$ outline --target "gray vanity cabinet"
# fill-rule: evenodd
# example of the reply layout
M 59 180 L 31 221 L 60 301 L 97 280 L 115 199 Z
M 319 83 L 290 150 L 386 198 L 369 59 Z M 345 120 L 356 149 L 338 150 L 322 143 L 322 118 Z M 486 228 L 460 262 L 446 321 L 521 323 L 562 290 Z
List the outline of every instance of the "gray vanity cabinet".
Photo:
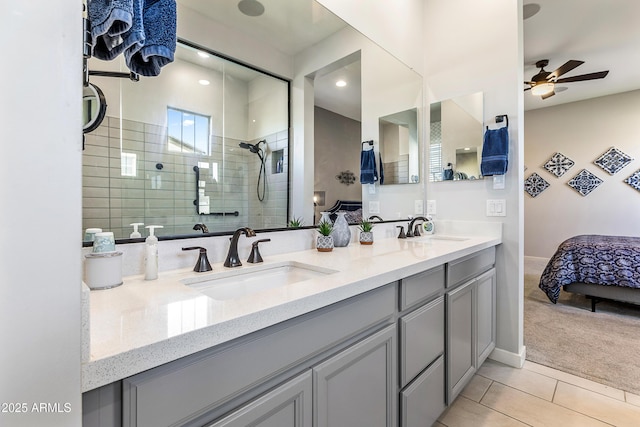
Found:
M 311 372 L 307 371 L 264 395 L 229 415 L 207 426 L 208 427 L 244 427 L 248 426 L 263 427 L 312 427 L 312 377 Z
M 446 296 L 447 316 L 446 356 L 447 386 L 447 403 L 451 404 L 495 347 L 496 322 L 495 316 L 496 285 L 494 264 L 495 260 L 495 248 L 489 248 L 449 264 Z
M 357 426 L 376 427 L 395 427 L 397 418 L 396 402 L 397 390 L 395 386 L 396 380 L 396 333 L 395 326 L 391 325 L 345 350 L 313 368 L 314 386 L 314 427 Z
M 400 315 L 399 320 L 400 352 L 400 426 L 405 427 L 423 427 L 431 426 L 445 409 L 445 371 L 444 362 L 445 340 L 445 300 L 443 295 L 445 287 L 445 266 L 440 266 L 402 280 L 400 286 Z

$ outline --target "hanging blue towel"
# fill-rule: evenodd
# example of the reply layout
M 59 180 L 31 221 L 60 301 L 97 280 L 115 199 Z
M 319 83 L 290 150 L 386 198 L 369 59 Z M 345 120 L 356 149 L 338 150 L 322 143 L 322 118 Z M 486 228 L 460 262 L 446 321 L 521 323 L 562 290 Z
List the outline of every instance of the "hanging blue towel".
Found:
M 176 5 L 175 0 L 133 0 L 141 3 L 140 14 L 143 30 L 144 39 L 142 44 L 132 42 L 125 52 L 125 60 L 127 65 L 132 72 L 145 76 L 156 76 L 160 74 L 161 67 L 173 61 L 176 47 Z M 134 35 L 131 40 L 138 38 Z
M 508 156 L 509 140 L 507 127 L 503 127 L 498 129 L 487 129 L 485 133 L 482 151 L 481 172 L 483 176 L 502 175 L 506 174 L 508 163 Z
M 87 6 L 89 20 L 91 27 L 92 53 L 94 57 L 104 60 L 112 60 L 121 53 L 128 47 L 131 41 L 126 41 L 124 35 L 131 30 L 135 20 L 134 0 L 89 0 Z
M 380 176 L 379 181 L 380 185 L 383 185 L 384 183 L 384 172 L 383 163 L 381 155 L 381 153 L 379 153 L 379 158 L 380 172 Z
M 375 156 L 374 149 L 361 151 L 361 163 L 360 180 L 361 184 L 372 184 L 376 182 L 378 178 L 376 166 Z

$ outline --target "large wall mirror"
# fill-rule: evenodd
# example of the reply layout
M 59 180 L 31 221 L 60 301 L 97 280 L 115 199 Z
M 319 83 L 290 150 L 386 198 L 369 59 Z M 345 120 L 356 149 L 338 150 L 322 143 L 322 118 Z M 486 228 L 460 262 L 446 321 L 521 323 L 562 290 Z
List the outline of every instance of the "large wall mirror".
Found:
M 482 151 L 483 125 L 483 92 L 457 97 L 430 104 L 430 152 L 429 181 L 433 182 L 446 181 L 461 181 L 481 179 L 480 167 Z
M 86 135 L 86 150 L 83 156 L 83 229 L 96 227 L 114 232 L 118 240 L 127 239 L 132 231 L 130 224 L 163 225 L 156 233 L 165 238 L 202 234 L 202 226 L 194 231 L 195 224 L 204 224 L 207 232 L 228 233 L 241 226 L 249 226 L 257 230 L 285 228 L 292 217 L 301 216 L 296 206 L 308 207 L 304 225 L 312 225 L 314 185 L 298 190 L 305 176 L 313 150 L 299 150 L 312 140 L 313 120 L 296 121 L 296 110 L 308 102 L 294 85 L 298 78 L 307 79 L 316 71 L 342 57 L 362 52 L 362 115 L 353 119 L 360 122 L 363 137 L 379 138 L 367 130 L 382 116 L 420 106 L 422 80 L 419 76 L 391 55 L 367 39 L 314 0 L 279 1 L 269 2 L 261 16 L 242 15 L 237 0 L 177 0 L 179 45 L 173 62 L 163 68 L 160 76 L 134 82 L 126 79 L 92 76 L 90 80 L 103 90 L 108 106 L 105 119 L 100 127 Z M 108 62 L 90 59 L 89 70 L 129 72 L 121 58 Z M 387 70 L 401 81 L 407 81 L 404 73 L 412 73 L 412 85 L 400 85 L 390 76 L 381 77 L 381 70 Z M 359 155 L 350 166 L 342 166 L 359 175 Z M 393 93 L 402 93 L 411 103 L 393 101 Z M 320 99 L 327 99 L 319 87 L 316 96 Z M 325 102 L 322 108 L 331 109 L 331 102 Z

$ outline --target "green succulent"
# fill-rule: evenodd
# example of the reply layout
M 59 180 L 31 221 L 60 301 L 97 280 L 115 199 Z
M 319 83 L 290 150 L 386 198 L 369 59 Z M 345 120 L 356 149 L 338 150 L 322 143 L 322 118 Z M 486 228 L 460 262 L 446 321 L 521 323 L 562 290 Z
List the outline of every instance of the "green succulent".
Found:
M 289 221 L 288 227 L 293 228 L 298 228 L 303 226 L 303 222 L 304 222 L 302 218 L 294 217 Z
M 332 223 L 325 221 L 323 221 L 318 224 L 317 229 L 320 234 L 324 236 L 329 236 L 333 229 L 333 227 Z
M 374 226 L 372 222 L 367 220 L 362 220 L 359 226 L 359 229 L 363 232 L 371 232 Z

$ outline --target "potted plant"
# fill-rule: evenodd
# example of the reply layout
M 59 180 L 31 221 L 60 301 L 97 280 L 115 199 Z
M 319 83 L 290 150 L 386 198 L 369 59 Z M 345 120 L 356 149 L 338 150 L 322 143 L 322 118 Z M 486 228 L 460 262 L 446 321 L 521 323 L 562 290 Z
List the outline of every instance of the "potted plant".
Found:
M 288 226 L 290 228 L 299 228 L 303 226 L 303 220 L 302 218 L 294 217 L 289 221 Z
M 372 234 L 373 223 L 367 220 L 362 220 L 359 226 L 360 232 L 359 238 L 360 244 L 369 245 L 373 244 L 373 232 Z
M 333 237 L 330 235 L 333 230 L 333 226 L 331 222 L 322 221 L 318 224 L 317 229 L 320 234 L 317 238 L 317 243 L 316 247 L 318 251 L 323 252 L 328 252 L 332 251 L 334 246 Z

